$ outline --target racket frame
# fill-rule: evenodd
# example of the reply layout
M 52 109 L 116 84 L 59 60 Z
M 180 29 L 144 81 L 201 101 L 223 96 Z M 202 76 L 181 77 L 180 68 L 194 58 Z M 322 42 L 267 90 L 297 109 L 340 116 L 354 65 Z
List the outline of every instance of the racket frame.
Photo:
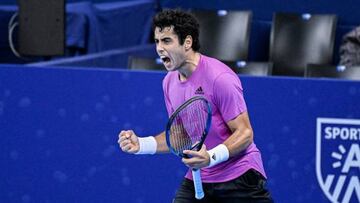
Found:
M 186 101 L 176 109 L 172 115 L 170 117 L 166 126 L 166 142 L 169 149 L 172 153 L 182 158 L 189 158 L 189 157 L 181 152 L 177 152 L 171 145 L 170 138 L 170 134 L 171 126 L 174 120 L 178 114 L 180 112 L 189 105 L 196 100 L 203 100 L 205 103 L 207 107 L 207 113 L 208 113 L 206 121 L 206 125 L 202 134 L 200 141 L 189 149 L 190 150 L 199 151 L 202 146 L 209 131 L 211 124 L 212 112 L 211 107 L 209 103 L 204 97 L 200 96 L 195 96 Z M 200 171 L 199 169 L 192 169 L 193 183 L 194 181 L 195 197 L 197 199 L 201 199 L 205 196 L 202 186 Z

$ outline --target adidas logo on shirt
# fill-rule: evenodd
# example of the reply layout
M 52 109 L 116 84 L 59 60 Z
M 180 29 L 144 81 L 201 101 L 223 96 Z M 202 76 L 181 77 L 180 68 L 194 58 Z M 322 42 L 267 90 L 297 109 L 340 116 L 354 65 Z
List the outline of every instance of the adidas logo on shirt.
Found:
M 195 94 L 204 94 L 204 92 L 201 86 L 197 88 L 195 92 Z

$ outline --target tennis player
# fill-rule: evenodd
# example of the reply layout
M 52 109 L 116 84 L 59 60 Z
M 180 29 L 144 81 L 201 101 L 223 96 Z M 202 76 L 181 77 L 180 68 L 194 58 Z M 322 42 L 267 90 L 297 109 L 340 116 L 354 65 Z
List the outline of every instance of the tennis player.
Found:
M 166 107 L 169 115 L 185 101 L 194 96 L 203 96 L 210 102 L 212 109 L 212 126 L 201 150 L 197 151 L 184 150 L 192 158 L 182 158 L 183 163 L 191 168 L 200 169 L 205 194 L 205 198 L 197 201 L 194 196 L 194 186 L 192 180 L 191 170 L 188 171 L 180 187 L 177 191 L 174 201 L 176 203 L 207 202 L 232 203 L 264 203 L 273 202 L 269 191 L 265 188 L 266 178 L 260 152 L 253 141 L 253 131 L 250 123 L 246 105 L 243 95 L 243 89 L 238 76 L 228 67 L 218 60 L 199 53 L 200 46 L 199 41 L 199 24 L 196 18 L 189 13 L 179 10 L 164 10 L 156 15 L 153 19 L 153 29 L 156 46 L 156 50 L 168 72 L 163 81 L 163 88 Z M 157 136 L 139 137 L 131 130 L 122 130 L 119 135 L 118 143 L 122 151 L 133 154 L 151 154 L 168 152 L 164 131 Z

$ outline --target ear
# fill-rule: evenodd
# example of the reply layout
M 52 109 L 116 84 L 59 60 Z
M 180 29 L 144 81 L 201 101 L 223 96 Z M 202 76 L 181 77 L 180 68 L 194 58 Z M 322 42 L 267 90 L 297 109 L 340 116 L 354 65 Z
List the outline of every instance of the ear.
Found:
M 190 50 L 192 47 L 193 40 L 191 36 L 192 35 L 188 35 L 188 37 L 187 35 L 184 41 L 184 44 L 185 50 Z

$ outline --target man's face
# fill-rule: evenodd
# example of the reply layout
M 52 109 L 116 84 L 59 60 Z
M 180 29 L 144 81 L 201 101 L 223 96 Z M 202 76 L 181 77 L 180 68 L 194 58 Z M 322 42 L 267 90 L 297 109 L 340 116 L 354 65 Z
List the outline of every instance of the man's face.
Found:
M 180 45 L 179 42 L 178 36 L 174 33 L 173 28 L 174 27 L 166 27 L 161 30 L 159 27 L 156 27 L 154 33 L 154 37 L 156 45 L 156 50 L 159 56 L 162 60 L 165 67 L 168 71 L 174 71 L 181 67 L 184 63 L 186 59 L 185 53 L 185 49 L 184 45 Z

